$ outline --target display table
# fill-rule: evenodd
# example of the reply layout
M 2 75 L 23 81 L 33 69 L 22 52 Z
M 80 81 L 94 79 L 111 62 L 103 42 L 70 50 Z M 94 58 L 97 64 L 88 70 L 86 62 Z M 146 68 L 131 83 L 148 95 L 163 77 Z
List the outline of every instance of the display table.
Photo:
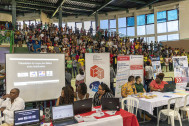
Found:
M 72 125 L 75 126 L 79 126 L 83 125 L 92 126 L 100 126 L 104 125 L 105 126 L 105 125 L 110 126 L 139 126 L 138 120 L 137 119 L 135 115 L 124 110 L 120 109 L 120 111 L 118 111 L 114 114 L 116 115 L 110 115 L 105 112 L 107 111 L 101 111 L 104 112 L 104 116 L 100 117 L 94 117 L 98 120 L 94 122 L 83 122 L 76 124 Z M 92 111 L 87 113 L 81 114 L 79 115 L 83 116 L 89 116 L 95 113 L 96 113 L 96 111 Z M 94 107 L 97 108 L 101 108 L 99 107 Z
M 153 115 L 153 111 L 155 107 L 159 107 L 161 106 L 168 105 L 168 100 L 172 98 L 181 97 L 183 97 L 181 104 L 181 106 L 184 106 L 185 97 L 187 94 L 187 92 L 185 92 L 185 94 L 180 95 L 182 94 L 178 92 L 180 91 L 175 91 L 177 92 L 168 92 L 164 93 L 160 92 L 151 92 L 151 94 L 156 95 L 158 96 L 151 99 L 139 98 L 139 109 L 143 110 Z M 189 105 L 189 101 L 188 99 L 188 103 Z M 188 93 L 189 95 L 189 92 Z

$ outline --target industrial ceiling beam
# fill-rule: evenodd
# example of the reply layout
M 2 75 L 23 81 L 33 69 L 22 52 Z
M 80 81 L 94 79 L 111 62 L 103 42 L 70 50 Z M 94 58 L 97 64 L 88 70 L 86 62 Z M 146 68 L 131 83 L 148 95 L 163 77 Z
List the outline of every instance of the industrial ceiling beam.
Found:
M 151 0 L 146 4 L 137 8 L 138 9 L 140 9 L 151 5 L 159 1 L 160 0 Z
M 75 8 L 64 6 L 63 9 L 67 9 L 72 10 L 79 11 L 92 12 L 93 12 L 93 10 L 83 9 Z
M 49 11 L 53 12 L 53 10 L 49 9 L 50 10 L 38 7 L 23 6 L 18 4 L 16 7 L 19 8 L 27 9 L 36 10 L 42 10 Z
M 107 6 L 115 0 L 107 0 L 107 2 L 103 5 L 100 7 L 95 11 L 91 14 L 90 15 L 90 16 L 96 13 L 97 12 L 98 12 Z
M 68 8 L 79 9 L 89 11 L 94 11 L 94 9 L 88 7 L 84 7 L 80 6 L 72 5 L 65 3 L 63 7 Z
M 38 2 L 34 1 L 36 2 L 29 1 L 23 0 L 25 1 L 21 0 L 16 0 L 17 4 L 20 3 L 18 4 L 28 5 L 32 5 L 41 7 L 45 7 L 48 8 L 46 7 L 51 8 L 57 8 L 53 5 L 55 4 L 49 4 Z
M 57 8 L 56 9 L 52 15 L 51 18 L 54 17 L 54 16 L 58 11 L 61 6 L 62 8 L 62 6 L 66 0 L 58 0 L 57 4 Z
M 146 4 L 148 3 L 142 0 L 128 0 L 126 1 L 131 2 L 139 4 Z
M 67 14 L 80 15 L 87 15 L 87 13 L 81 12 L 70 10 L 61 10 L 64 12 L 62 13 L 63 15 Z M 56 13 L 55 16 L 58 16 Z
M 98 6 L 100 6 L 104 5 L 100 3 L 87 0 L 81 0 L 83 1 L 79 0 L 72 0 L 70 1 L 84 3 Z M 124 10 L 126 9 L 122 7 L 112 6 L 114 5 L 109 5 L 104 8 L 107 8 L 116 9 L 120 10 Z

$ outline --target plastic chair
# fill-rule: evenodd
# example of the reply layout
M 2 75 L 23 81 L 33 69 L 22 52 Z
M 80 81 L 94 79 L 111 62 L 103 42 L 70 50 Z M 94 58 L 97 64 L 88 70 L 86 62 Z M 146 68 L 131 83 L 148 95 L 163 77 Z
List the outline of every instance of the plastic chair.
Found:
M 168 124 L 170 124 L 170 119 L 171 119 L 171 126 L 175 126 L 174 123 L 175 116 L 176 117 L 178 117 L 180 125 L 181 126 L 182 126 L 181 118 L 179 113 L 179 109 L 182 98 L 183 97 L 178 97 L 176 98 L 172 98 L 168 100 L 168 108 L 166 109 L 164 109 L 159 112 L 157 126 L 159 126 L 160 115 L 163 114 L 169 117 L 171 117 L 169 118 L 168 119 Z M 173 109 L 170 109 L 170 104 L 174 102 L 171 101 L 175 101 L 174 111 Z
M 188 116 L 188 122 L 189 120 L 189 106 L 185 106 L 187 105 L 187 100 L 189 96 L 189 94 L 185 96 L 185 98 L 184 107 L 182 107 L 180 108 L 181 112 L 181 117 L 183 120 L 183 116 L 184 112 L 182 111 L 186 111 Z
M 123 98 L 122 101 L 122 110 L 123 108 L 124 110 L 125 104 L 128 110 L 128 112 L 135 114 L 137 116 L 138 106 L 139 104 L 139 100 L 137 98 L 131 97 L 126 97 L 128 98 Z M 126 104 L 125 102 L 126 100 Z M 134 112 L 135 110 L 135 113 Z

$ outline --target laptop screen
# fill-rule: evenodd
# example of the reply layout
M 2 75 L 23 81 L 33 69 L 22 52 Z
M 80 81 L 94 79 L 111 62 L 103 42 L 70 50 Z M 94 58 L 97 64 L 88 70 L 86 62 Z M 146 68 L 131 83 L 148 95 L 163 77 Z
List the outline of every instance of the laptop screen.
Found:
M 62 106 L 52 107 L 52 119 L 55 120 L 63 119 L 67 118 L 72 117 L 74 116 L 73 109 L 73 105 L 66 105 Z
M 29 109 L 31 110 L 27 110 L 15 111 L 14 114 L 14 125 L 17 126 L 27 124 L 32 124 L 36 123 L 36 124 L 40 122 L 40 118 L 39 109 Z

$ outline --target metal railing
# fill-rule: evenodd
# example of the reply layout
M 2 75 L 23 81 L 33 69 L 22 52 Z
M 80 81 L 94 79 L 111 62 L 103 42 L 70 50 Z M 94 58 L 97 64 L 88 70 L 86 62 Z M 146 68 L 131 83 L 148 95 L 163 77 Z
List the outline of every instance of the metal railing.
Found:
M 10 53 L 14 52 L 13 51 L 14 45 L 14 31 L 10 30 L 0 30 L 0 45 L 8 45 L 9 46 L 10 44 Z

